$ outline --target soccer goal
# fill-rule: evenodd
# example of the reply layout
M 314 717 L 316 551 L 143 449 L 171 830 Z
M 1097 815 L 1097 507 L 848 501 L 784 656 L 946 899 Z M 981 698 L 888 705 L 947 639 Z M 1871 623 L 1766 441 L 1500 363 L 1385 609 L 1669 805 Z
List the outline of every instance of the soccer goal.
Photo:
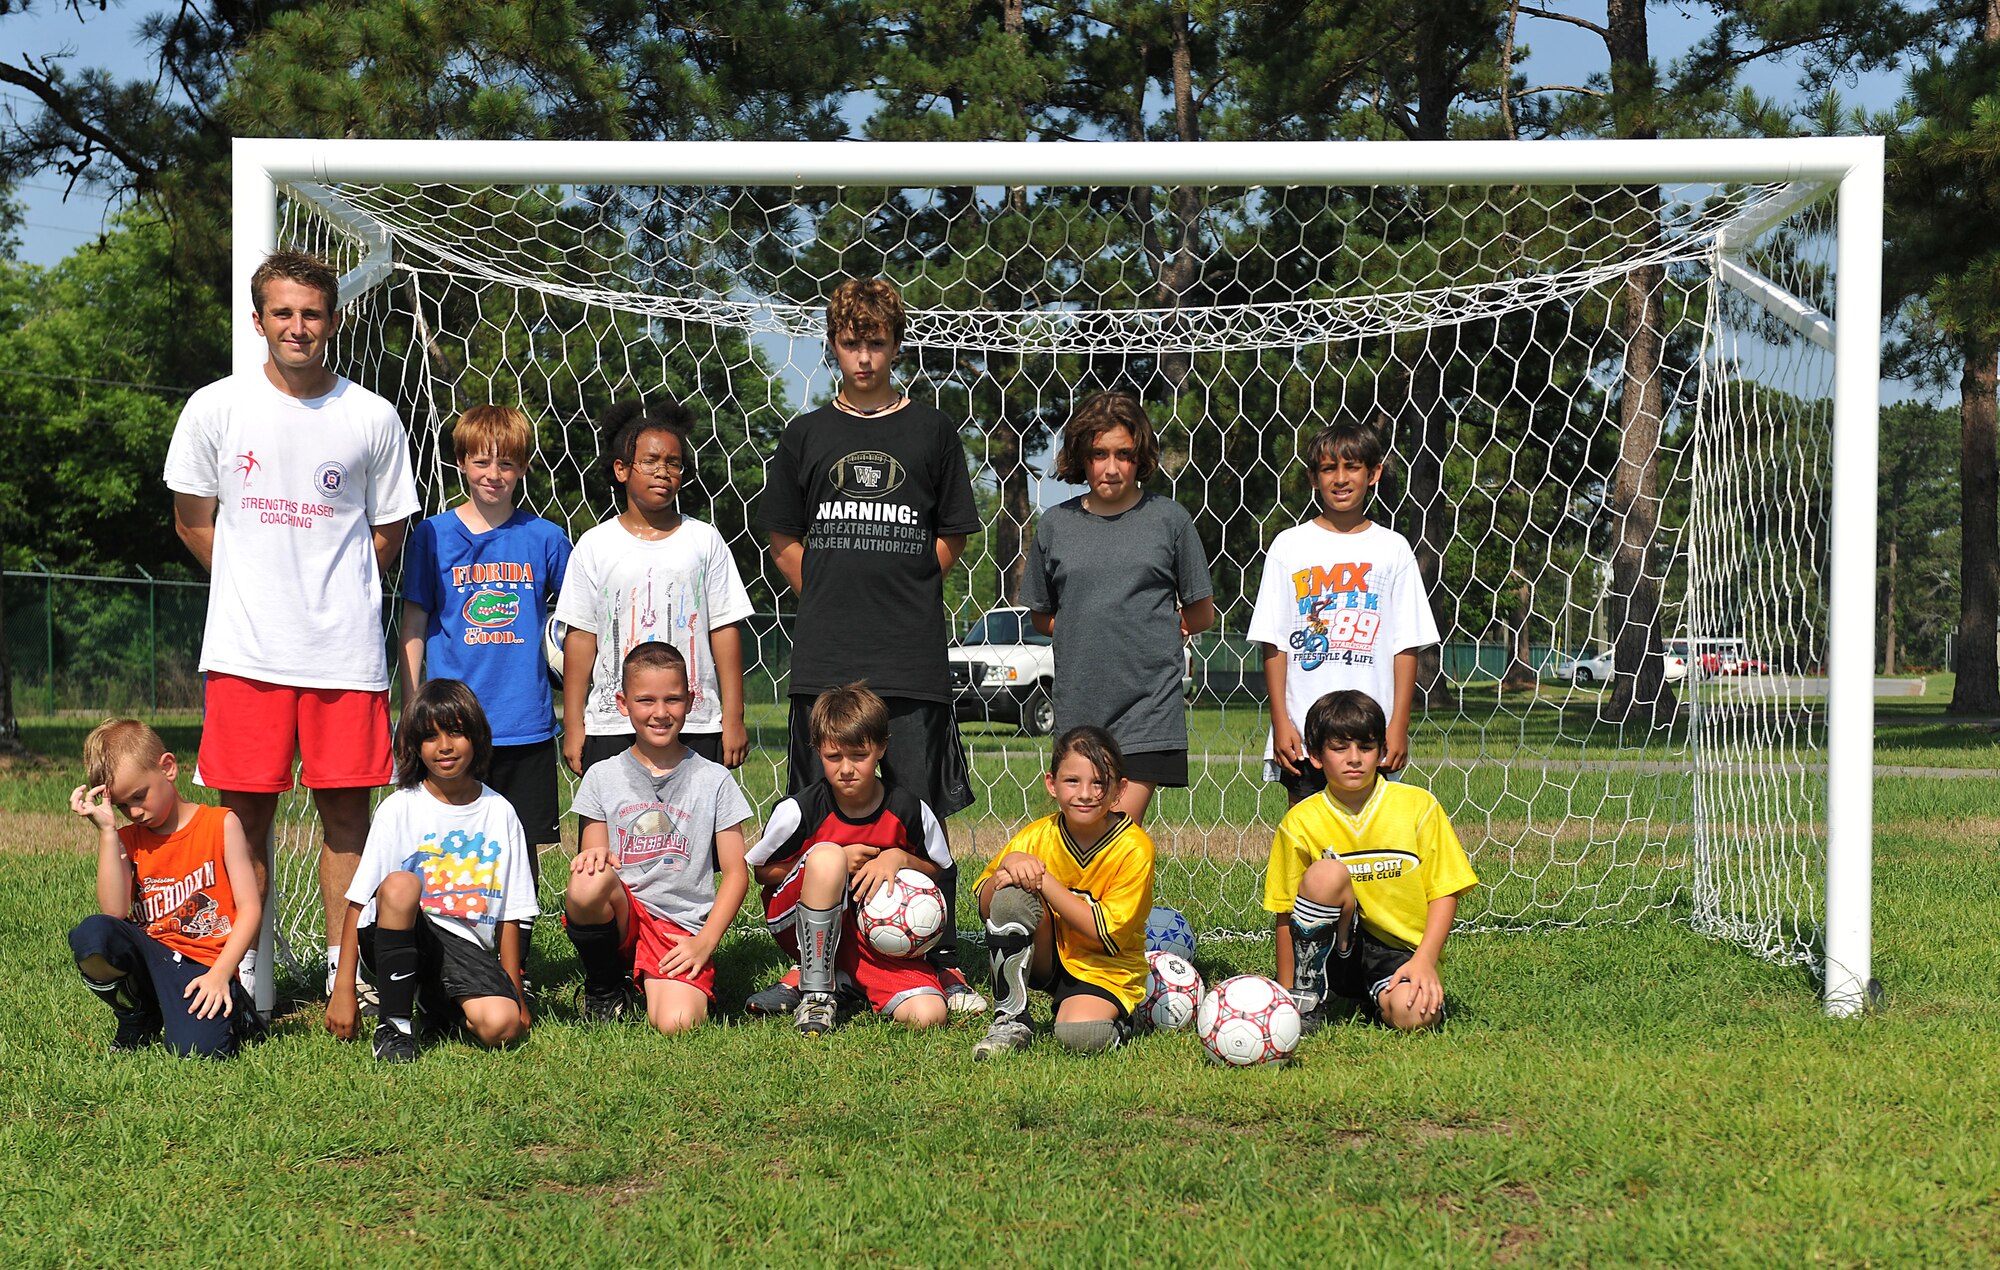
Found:
M 839 276 L 887 274 L 912 310 L 900 372 L 911 392 L 960 419 L 985 523 L 949 586 L 956 630 L 1015 602 L 1026 540 L 1041 509 L 1075 493 L 1050 480 L 1050 438 L 1080 394 L 1117 385 L 1140 392 L 1163 439 L 1154 485 L 1192 512 L 1209 555 L 1221 625 L 1194 643 L 1190 681 L 1191 787 L 1155 799 L 1159 894 L 1210 936 L 1266 933 L 1258 880 L 1284 795 L 1264 780 L 1261 657 L 1242 637 L 1268 542 L 1315 512 L 1299 454 L 1304 438 L 1339 414 L 1378 420 L 1394 441 L 1374 511 L 1415 545 L 1444 643 L 1424 655 L 1410 775 L 1440 795 L 1484 880 L 1460 913 L 1468 931 L 1523 930 L 1669 919 L 1823 978 L 1830 1013 L 1859 1010 L 1869 982 L 1873 575 L 1882 145 L 1874 139 L 1625 142 L 1090 144 L 510 143 L 238 140 L 235 149 L 235 294 L 273 246 L 319 250 L 344 272 L 340 368 L 400 406 L 430 512 L 459 498 L 447 427 L 470 404 L 520 404 L 541 429 L 526 501 L 577 535 L 618 507 L 597 467 L 592 418 L 624 394 L 673 395 L 706 419 L 682 509 L 721 529 L 762 609 L 746 641 L 754 752 L 739 778 L 760 810 L 781 794 L 789 601 L 750 519 L 766 458 L 786 419 L 831 395 L 823 299 Z M 951 823 L 961 858 L 985 859 L 1043 805 L 1044 739 L 973 717 L 964 726 L 979 802 Z M 309 826 L 296 805 L 281 820 L 282 927 L 302 951 L 320 938 Z M 236 368 L 255 369 L 265 349 L 244 323 Z

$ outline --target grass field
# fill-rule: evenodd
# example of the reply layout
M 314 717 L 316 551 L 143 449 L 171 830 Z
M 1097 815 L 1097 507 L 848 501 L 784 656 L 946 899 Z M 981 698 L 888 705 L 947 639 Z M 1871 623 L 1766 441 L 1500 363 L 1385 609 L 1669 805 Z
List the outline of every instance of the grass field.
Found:
M 1808 978 L 1697 937 L 1666 913 L 1609 929 L 1455 939 L 1446 971 L 1455 1017 L 1444 1034 L 1404 1038 L 1343 1024 L 1308 1040 L 1285 1069 L 1214 1070 L 1187 1034 L 1148 1037 L 1094 1060 L 1038 1049 L 989 1066 L 968 1061 L 979 1023 L 913 1036 L 864 1021 L 811 1045 L 782 1025 L 728 1021 L 672 1043 L 638 1026 L 582 1027 L 570 1007 L 575 961 L 552 922 L 538 928 L 533 972 L 549 989 L 529 1041 L 500 1055 L 449 1042 L 390 1072 L 323 1034 L 316 1002 L 284 1016 L 271 1040 L 225 1066 L 104 1052 L 112 1024 L 69 967 L 61 932 L 93 907 L 87 837 L 61 808 L 85 720 L 31 726 L 30 743 L 58 761 L 17 765 L 0 797 L 0 1067 L 9 1073 L 0 1125 L 0 1249 L 17 1265 L 641 1264 L 1098 1265 L 1991 1265 L 2000 1254 L 2000 1065 L 1992 1061 L 2000 918 L 1984 898 L 2000 891 L 2000 798 L 1991 779 L 1882 778 L 1877 782 L 1876 963 L 1889 1008 L 1870 1019 L 1827 1021 Z M 1940 721 L 1933 701 L 1885 709 L 1877 761 L 1889 765 L 2000 769 L 1992 731 Z M 722 952 L 724 1004 L 776 973 L 775 951 L 761 935 L 742 935 Z M 1270 968 L 1268 941 L 1204 944 L 1203 974 Z M 972 748 L 1030 748 L 996 733 Z

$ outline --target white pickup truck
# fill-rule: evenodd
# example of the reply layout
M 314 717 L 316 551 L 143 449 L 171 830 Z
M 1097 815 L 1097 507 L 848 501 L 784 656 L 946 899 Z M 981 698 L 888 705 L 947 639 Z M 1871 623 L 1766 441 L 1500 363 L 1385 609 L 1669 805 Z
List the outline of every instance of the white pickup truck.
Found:
M 1016 723 L 1025 735 L 1046 735 L 1053 726 L 1054 714 L 1051 698 L 1054 664 L 1052 637 L 1035 632 L 1025 607 L 1002 607 L 985 612 L 953 645 L 947 656 L 957 719 Z
M 1047 735 L 1055 725 L 1052 700 L 1054 661 L 1052 637 L 1036 632 L 1026 607 L 998 607 L 983 614 L 949 649 L 948 660 L 955 715 L 961 721 L 996 721 L 1016 724 L 1026 735 Z M 1189 649 L 1182 682 L 1184 699 L 1193 702 L 1195 687 Z

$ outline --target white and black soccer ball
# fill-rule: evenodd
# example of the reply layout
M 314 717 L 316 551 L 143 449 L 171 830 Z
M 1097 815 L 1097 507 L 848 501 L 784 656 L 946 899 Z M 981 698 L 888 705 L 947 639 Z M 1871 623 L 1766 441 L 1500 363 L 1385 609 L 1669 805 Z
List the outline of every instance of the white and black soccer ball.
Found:
M 551 614 L 545 623 L 542 634 L 543 653 L 551 677 L 559 685 L 562 681 L 564 670 L 564 654 L 563 645 L 568 627 Z
M 1171 907 L 1155 906 L 1148 916 L 1146 932 L 1148 950 L 1173 952 L 1190 961 L 1194 958 L 1196 950 L 1195 932 L 1183 913 Z
M 1203 995 L 1203 982 L 1196 968 L 1177 953 L 1153 950 L 1146 953 L 1149 969 L 1146 995 L 1137 1011 L 1139 1019 L 1154 1030 L 1171 1031 L 1187 1027 L 1194 1019 Z
M 1258 975 L 1236 975 L 1213 986 L 1203 997 L 1196 1016 L 1196 1031 L 1211 1061 L 1231 1066 L 1250 1066 L 1285 1062 L 1295 1050 L 1301 1031 L 1301 1017 L 1289 993 L 1274 980 Z
M 940 941 L 945 918 L 945 901 L 941 889 L 928 877 L 912 869 L 901 869 L 887 886 L 880 888 L 855 914 L 857 928 L 873 949 L 887 956 L 908 958 L 925 954 Z

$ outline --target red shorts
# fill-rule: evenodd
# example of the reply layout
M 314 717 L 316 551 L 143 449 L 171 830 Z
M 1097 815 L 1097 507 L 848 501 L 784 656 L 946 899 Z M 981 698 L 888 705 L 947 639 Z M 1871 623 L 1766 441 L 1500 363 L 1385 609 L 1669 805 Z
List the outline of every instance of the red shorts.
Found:
M 299 757 L 301 783 L 311 789 L 371 788 L 388 784 L 393 776 L 387 691 L 305 688 L 274 684 L 211 671 L 206 675 L 203 728 L 197 763 L 196 783 L 208 788 L 249 793 L 276 793 L 292 789 L 294 757 Z
M 835 958 L 836 978 L 844 976 L 863 994 L 877 1013 L 890 1016 L 910 998 L 925 995 L 945 996 L 937 971 L 923 958 L 890 957 L 877 951 L 862 937 L 856 925 L 852 905 L 843 908 L 840 939 Z M 793 909 L 799 902 L 804 852 L 779 886 L 763 891 L 767 928 L 780 948 L 796 962 L 798 958 Z
M 654 915 L 639 902 L 621 880 L 620 885 L 625 891 L 630 917 L 620 945 L 622 952 L 631 958 L 631 974 L 635 983 L 641 984 L 648 978 L 687 983 L 701 990 L 712 1004 L 715 999 L 716 968 L 713 956 L 695 976 L 663 976 L 658 969 L 661 959 L 682 939 L 690 937 L 694 933 L 667 919 Z

